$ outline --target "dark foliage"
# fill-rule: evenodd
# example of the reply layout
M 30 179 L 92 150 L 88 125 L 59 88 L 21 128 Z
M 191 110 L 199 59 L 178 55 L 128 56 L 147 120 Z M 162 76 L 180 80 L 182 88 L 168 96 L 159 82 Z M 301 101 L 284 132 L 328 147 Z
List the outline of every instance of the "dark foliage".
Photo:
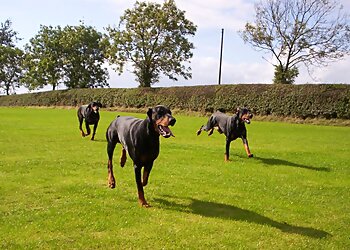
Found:
M 0 96 L 0 106 L 77 106 L 91 102 L 92 100 L 101 102 L 104 107 L 139 108 L 145 108 L 160 104 L 167 105 L 172 109 L 176 109 L 184 111 L 195 111 L 204 113 L 211 112 L 219 109 L 232 113 L 237 107 L 248 106 L 255 115 L 272 115 L 284 117 L 311 118 L 330 118 L 350 119 L 350 85 L 343 84 L 301 85 L 276 85 L 254 84 L 246 84 L 244 85 L 220 85 L 184 87 L 158 88 L 114 89 L 75 89 L 6 96 Z

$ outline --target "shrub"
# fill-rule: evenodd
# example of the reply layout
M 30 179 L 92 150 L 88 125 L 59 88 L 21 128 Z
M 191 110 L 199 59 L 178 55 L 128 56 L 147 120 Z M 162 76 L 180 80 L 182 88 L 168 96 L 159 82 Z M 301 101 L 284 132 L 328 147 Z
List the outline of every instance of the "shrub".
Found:
M 238 107 L 246 106 L 252 110 L 256 115 L 271 115 L 284 117 L 311 118 L 331 118 L 350 119 L 350 85 L 340 84 L 326 84 L 316 85 L 312 84 L 300 85 L 278 85 L 256 84 L 241 84 L 239 85 L 219 85 L 163 88 L 141 88 L 127 89 L 117 88 L 103 89 L 82 89 L 60 90 L 45 92 L 7 96 L 0 96 L 0 106 L 77 106 L 88 103 L 95 100 L 101 102 L 104 107 L 139 108 L 145 108 L 154 106 L 160 104 L 166 105 L 173 109 L 185 111 L 194 111 L 205 113 L 212 112 L 219 109 L 232 113 Z

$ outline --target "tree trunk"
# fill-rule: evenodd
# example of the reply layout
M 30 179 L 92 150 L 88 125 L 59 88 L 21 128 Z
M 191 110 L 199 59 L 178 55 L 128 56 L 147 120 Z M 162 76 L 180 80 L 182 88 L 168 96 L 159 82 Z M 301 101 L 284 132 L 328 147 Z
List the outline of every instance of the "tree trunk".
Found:
M 151 75 L 152 76 L 151 72 L 147 71 L 149 70 L 144 70 L 142 73 L 140 84 L 140 87 L 151 87 L 152 79 Z
M 10 95 L 10 86 L 6 84 L 6 95 Z

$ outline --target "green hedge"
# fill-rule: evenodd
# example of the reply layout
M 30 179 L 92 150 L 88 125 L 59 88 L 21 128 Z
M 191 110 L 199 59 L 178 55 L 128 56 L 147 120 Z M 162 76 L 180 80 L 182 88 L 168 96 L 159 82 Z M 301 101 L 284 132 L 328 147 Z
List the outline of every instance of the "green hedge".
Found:
M 247 106 L 257 115 L 272 115 L 286 117 L 309 118 L 331 118 L 350 119 L 350 85 L 342 84 L 328 84 L 316 85 L 312 84 L 304 85 L 278 85 L 256 84 L 241 84 L 239 85 L 219 85 L 163 88 L 106 89 L 78 89 L 64 90 L 5 96 L 0 96 L 0 106 L 77 106 L 88 103 L 94 100 L 99 101 L 106 107 L 140 108 L 151 107 L 160 104 L 166 105 L 174 109 L 178 109 L 184 111 L 212 112 L 218 109 L 222 109 L 232 113 L 237 107 Z

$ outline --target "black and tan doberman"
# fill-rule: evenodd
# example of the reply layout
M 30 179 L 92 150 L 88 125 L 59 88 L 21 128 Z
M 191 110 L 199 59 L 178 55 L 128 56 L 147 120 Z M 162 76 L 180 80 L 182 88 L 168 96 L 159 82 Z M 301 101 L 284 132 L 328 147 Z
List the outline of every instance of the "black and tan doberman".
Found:
M 102 104 L 98 102 L 92 102 L 89 104 L 80 106 L 77 112 L 77 114 L 79 122 L 79 128 L 83 137 L 90 135 L 91 131 L 90 129 L 90 125 L 94 125 L 91 140 L 94 140 L 99 120 L 100 119 L 99 110 L 102 106 Z M 86 129 L 86 133 L 83 132 L 82 126 L 84 119 L 85 121 Z
M 142 120 L 137 118 L 126 116 L 118 116 L 109 126 L 106 133 L 107 142 L 108 164 L 108 184 L 110 188 L 115 188 L 115 178 L 113 172 L 113 164 L 112 162 L 114 149 L 117 143 L 121 143 L 122 147 L 120 162 L 121 167 L 125 166 L 126 158 L 126 151 L 133 161 L 137 188 L 138 192 L 138 199 L 141 206 L 146 207 L 150 206 L 145 199 L 143 187 L 147 185 L 149 176 L 152 169 L 154 160 L 159 156 L 159 139 L 160 135 L 167 138 L 173 135 L 169 127 L 174 125 L 176 121 L 171 112 L 166 106 L 157 106 L 148 110 L 146 119 Z M 143 167 L 143 176 L 141 176 L 141 171 Z
M 203 130 L 208 132 L 209 137 L 215 128 L 217 129 L 219 133 L 223 133 L 226 137 L 225 161 L 229 161 L 229 156 L 230 142 L 238 138 L 242 139 L 248 157 L 253 157 L 253 155 L 250 151 L 248 144 L 246 126 L 245 128 L 245 123 L 250 124 L 250 120 L 253 116 L 247 108 L 243 108 L 241 109 L 237 109 L 237 113 L 232 116 L 229 116 L 219 111 L 216 112 L 211 115 L 206 125 L 201 126 L 201 128 L 197 131 L 197 135 L 200 135 Z

